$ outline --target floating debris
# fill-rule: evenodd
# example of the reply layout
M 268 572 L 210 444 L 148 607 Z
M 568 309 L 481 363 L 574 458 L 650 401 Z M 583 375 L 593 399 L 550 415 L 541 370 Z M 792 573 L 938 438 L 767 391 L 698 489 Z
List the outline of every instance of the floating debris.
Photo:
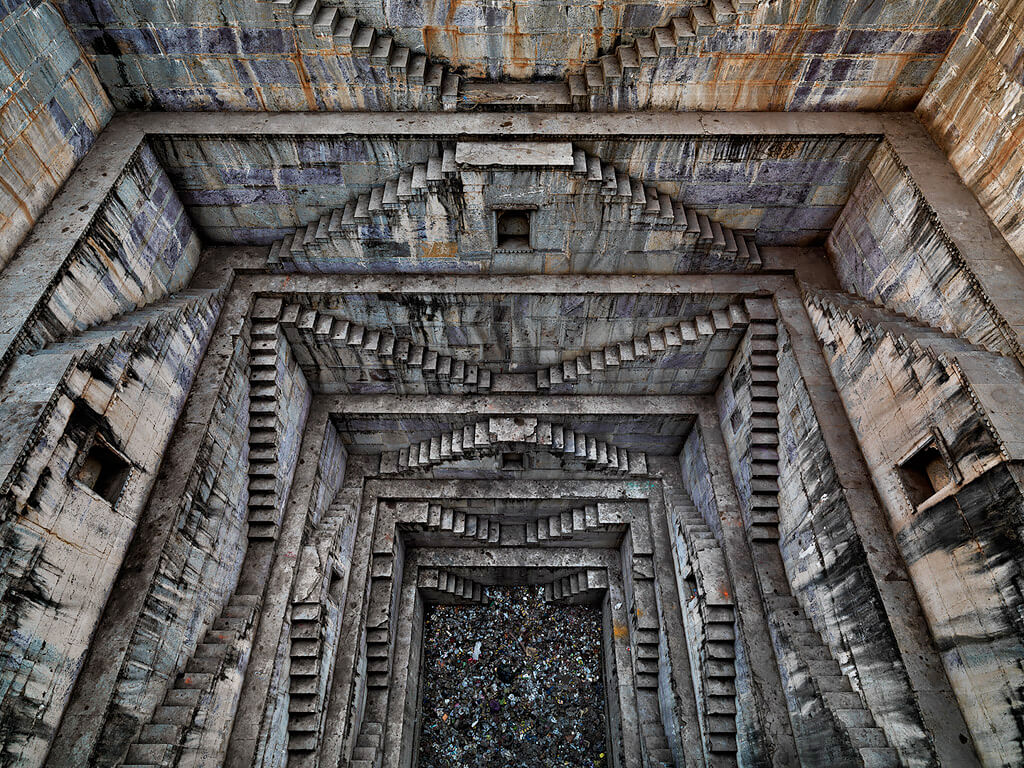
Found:
M 489 588 L 490 602 L 485 606 L 434 605 L 428 609 L 424 629 L 422 724 L 418 765 L 422 768 L 500 767 L 575 768 L 602 768 L 607 765 L 605 737 L 605 695 L 601 669 L 601 614 L 595 606 L 547 604 L 539 587 Z

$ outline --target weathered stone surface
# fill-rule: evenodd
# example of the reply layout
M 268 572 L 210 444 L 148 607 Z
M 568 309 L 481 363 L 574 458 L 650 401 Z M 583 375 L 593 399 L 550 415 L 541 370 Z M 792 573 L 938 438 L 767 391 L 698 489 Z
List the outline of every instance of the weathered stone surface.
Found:
M 994 351 L 1018 356 L 1022 354 L 1015 316 L 1005 317 L 1003 307 L 994 305 L 985 281 L 980 281 L 970 258 L 953 242 L 890 146 L 882 145 L 876 151 L 829 238 L 828 248 L 836 273 L 846 290 L 856 293 L 923 322 L 954 333 Z
M 3 537 L 6 542 L 3 572 L 5 658 L 10 662 L 0 712 L 3 722 L 5 759 L 12 764 L 41 764 L 130 542 L 217 315 L 220 301 L 214 293 L 162 308 L 157 306 L 129 314 L 34 357 L 21 357 L 7 374 L 5 401 L 27 405 L 34 389 L 37 399 L 32 420 L 3 419 L 9 436 L 4 446 L 20 447 L 20 454 L 4 466 Z M 130 462 L 125 485 L 108 499 L 76 479 L 83 451 L 98 438 Z
M 115 0 L 101 10 L 68 1 L 65 6 L 69 21 L 118 107 L 154 106 L 163 109 L 307 110 L 440 108 L 436 92 L 459 85 L 438 79 L 423 93 L 424 74 L 411 63 L 418 52 L 473 79 L 510 80 L 539 79 L 581 79 L 580 107 L 600 109 L 722 110 L 909 109 L 917 103 L 963 23 L 970 6 L 960 0 L 922 9 L 902 2 L 880 11 L 850 2 L 774 3 L 671 2 L 652 4 L 630 2 L 594 7 L 563 2 L 479 7 L 475 5 L 346 2 L 335 16 L 318 14 L 319 4 L 221 1 L 193 8 L 187 25 L 171 7 L 154 10 L 141 25 L 132 5 Z M 396 60 L 392 50 L 408 51 Z M 380 36 L 359 35 L 365 28 Z
M 15 250 L 79 160 L 85 155 L 114 112 L 108 95 L 64 19 L 56 3 L 11 2 L 0 11 L 0 50 L 4 50 L 4 65 L 0 71 L 0 171 L 0 269 L 8 263 Z
M 932 135 L 948 154 L 951 162 L 1019 257 L 1024 258 L 1024 190 L 1024 154 L 1021 150 L 1019 105 L 1024 95 L 1020 75 L 1020 62 L 1016 52 L 1024 27 L 1024 6 L 1017 0 L 992 0 L 976 4 L 961 33 L 918 104 L 917 111 Z
M 816 328 L 828 351 L 829 362 L 912 580 L 957 698 L 978 702 L 963 712 L 985 764 L 1008 764 L 1018 761 L 1020 738 L 1006 736 L 1017 728 L 1016 665 L 1006 660 L 1021 658 L 1022 640 L 1016 608 L 1020 552 L 1017 542 L 1021 492 L 985 403 L 973 395 L 975 386 L 984 387 L 991 376 L 1019 393 L 1022 389 L 1019 365 L 950 337 L 936 340 L 927 330 L 896 319 L 891 327 L 860 321 L 831 308 L 815 312 Z M 898 466 L 928 438 L 945 454 L 952 480 L 923 503 L 911 498 Z M 958 639 L 968 635 L 977 638 L 987 646 L 984 656 L 969 652 Z M 940 355 L 931 346 L 941 344 L 949 351 Z
M 430 603 L 480 604 L 495 587 L 542 585 L 549 601 L 592 604 L 601 616 L 600 676 L 588 681 L 606 704 L 602 750 L 612 766 L 1003 766 L 1022 762 L 1020 533 L 1024 482 L 1024 262 L 1019 257 L 1017 0 L 929 4 L 723 0 L 576 6 L 560 1 L 498 5 L 235 0 L 141 8 L 123 0 L 65 1 L 0 11 L 0 646 L 0 764 L 15 766 L 117 765 L 402 768 L 417 760 L 424 622 Z M 913 108 L 939 71 L 917 115 L 815 111 Z M 107 125 L 111 106 L 168 110 L 119 116 Z M 507 743 L 508 764 L 532 764 Z

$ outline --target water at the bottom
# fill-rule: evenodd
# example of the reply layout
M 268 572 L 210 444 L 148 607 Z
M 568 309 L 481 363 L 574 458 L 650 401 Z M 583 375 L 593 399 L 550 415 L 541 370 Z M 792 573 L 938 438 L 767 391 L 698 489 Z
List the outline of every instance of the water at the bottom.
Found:
M 419 768 L 447 768 L 480 767 L 594 768 L 606 765 L 604 690 L 601 669 L 601 613 L 597 607 L 552 605 L 544 601 L 543 591 L 537 587 L 491 588 L 487 606 L 431 606 L 427 611 L 424 629 L 422 728 L 419 750 Z

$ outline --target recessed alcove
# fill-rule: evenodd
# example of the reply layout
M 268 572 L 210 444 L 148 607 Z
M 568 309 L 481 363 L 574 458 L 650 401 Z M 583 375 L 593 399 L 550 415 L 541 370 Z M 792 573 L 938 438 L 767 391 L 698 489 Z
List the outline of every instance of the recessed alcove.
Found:
M 527 210 L 515 210 L 496 211 L 496 245 L 500 250 L 527 251 L 531 249 L 531 212 Z

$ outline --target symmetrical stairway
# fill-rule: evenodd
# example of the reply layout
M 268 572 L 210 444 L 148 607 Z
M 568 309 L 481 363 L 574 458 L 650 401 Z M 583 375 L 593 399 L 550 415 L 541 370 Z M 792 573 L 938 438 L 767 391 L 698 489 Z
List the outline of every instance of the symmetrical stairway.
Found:
M 291 266 L 298 260 L 314 260 L 333 251 L 347 252 L 351 247 L 350 241 L 359 241 L 362 227 L 373 226 L 382 231 L 390 230 L 389 218 L 416 215 L 407 208 L 411 202 L 423 202 L 429 189 L 435 188 L 458 176 L 454 147 L 445 145 L 439 154 L 430 157 L 426 163 L 417 163 L 397 176 L 375 185 L 367 192 L 358 194 L 342 208 L 334 209 L 309 224 L 297 228 L 294 234 L 288 235 L 272 244 L 268 260 L 268 266 Z
M 479 515 L 448 507 L 444 507 L 439 504 L 430 504 L 428 508 L 428 520 L 425 527 L 428 531 L 442 532 L 483 543 L 499 544 L 500 540 L 500 523 L 497 518 L 485 515 Z
M 627 364 L 656 358 L 671 353 L 685 344 L 709 339 L 717 334 L 741 331 L 748 326 L 749 319 L 743 307 L 736 303 L 724 309 L 714 310 L 709 314 L 680 322 L 621 343 L 613 344 L 537 371 L 537 389 L 547 389 L 567 382 L 571 383 L 597 372 Z
M 738 233 L 659 191 L 657 187 L 616 169 L 611 163 L 574 146 L 572 175 L 594 185 L 604 203 L 618 203 L 628 206 L 629 219 L 635 226 L 648 225 L 679 232 L 682 236 L 676 248 L 680 250 L 704 250 L 725 255 L 734 259 L 737 268 L 747 267 L 757 269 L 761 264 L 760 255 L 752 237 Z
M 308 34 L 307 43 L 322 51 L 332 51 L 347 70 L 357 75 L 370 87 L 384 85 L 398 107 L 426 110 L 441 108 L 451 110 L 457 106 L 460 78 L 446 64 L 431 60 L 423 53 L 417 52 L 399 44 L 390 36 L 345 14 L 336 6 L 324 4 L 319 0 L 261 0 L 271 2 L 275 16 L 292 18 L 297 29 Z
M 442 568 L 428 568 L 420 568 L 418 575 L 418 587 L 433 594 L 434 602 L 451 603 L 472 603 L 485 604 L 489 599 L 486 587 L 470 578 L 461 576 Z
M 805 676 L 809 678 L 838 729 L 847 735 L 851 744 L 866 768 L 894 768 L 900 764 L 896 750 L 890 747 L 883 731 L 877 726 L 871 713 L 838 664 L 832 657 L 827 646 L 806 616 L 799 602 L 791 595 L 778 595 L 765 598 L 768 611 L 770 631 L 774 634 L 777 648 L 784 648 L 789 651 L 775 654 L 784 668 L 784 679 L 793 679 Z
M 748 331 L 750 335 L 750 508 L 747 515 L 747 534 L 753 541 L 779 541 L 779 328 L 775 308 L 770 299 L 755 299 L 746 301 L 747 311 L 750 316 Z
M 228 669 L 238 664 L 240 654 L 247 653 L 241 646 L 251 643 L 251 633 L 260 602 L 259 595 L 236 595 L 232 596 L 172 685 L 166 692 L 163 700 L 128 751 L 124 764 L 125 768 L 166 768 L 190 763 L 190 753 L 198 750 L 198 734 L 202 729 L 216 684 Z
M 581 73 L 568 75 L 564 85 L 529 83 L 482 83 L 462 80 L 446 63 L 428 58 L 428 53 L 415 51 L 396 42 L 394 37 L 343 13 L 339 7 L 316 0 L 262 0 L 271 3 L 276 17 L 291 17 L 305 44 L 323 53 L 334 53 L 340 65 L 362 77 L 370 87 L 384 84 L 397 106 L 420 109 L 493 108 L 611 111 L 641 108 L 650 100 L 649 84 L 658 80 L 661 61 L 698 53 L 704 38 L 735 23 L 759 4 L 751 0 L 686 0 L 686 10 L 648 33 L 634 38 L 585 65 Z
M 278 447 L 283 421 L 280 415 L 278 384 L 282 340 L 279 333 L 279 319 L 282 303 L 280 299 L 257 299 L 251 314 L 250 343 L 250 411 L 248 493 L 249 518 L 248 539 L 253 540 L 273 540 L 277 537 L 282 505 L 279 495 Z
M 584 569 L 543 584 L 545 600 L 551 602 L 571 603 L 590 602 L 604 593 L 608 587 L 608 581 L 607 572 L 603 569 Z
M 208 316 L 211 308 L 218 308 L 222 295 L 221 291 L 214 289 L 186 289 L 134 310 L 120 315 L 106 322 L 88 329 L 66 340 L 51 343 L 32 353 L 36 355 L 80 349 L 88 349 L 104 345 L 116 340 L 126 343 L 138 338 L 148 330 L 162 324 L 174 327 Z
M 427 197 L 437 196 L 444 187 L 451 196 L 462 196 L 461 166 L 456 163 L 454 147 L 442 146 L 438 153 L 357 195 L 341 208 L 334 209 L 272 244 L 268 259 L 269 267 L 293 269 L 298 265 L 325 263 L 340 256 L 355 256 L 362 253 L 362 242 L 370 228 L 377 239 L 402 229 L 405 222 L 424 220 Z M 619 170 L 611 163 L 575 147 L 573 151 L 573 166 L 567 175 L 582 184 L 581 190 L 594 192 L 604 204 L 622 206 L 631 227 L 672 231 L 677 234 L 674 250 L 692 253 L 710 254 L 729 263 L 735 269 L 757 270 L 761 265 L 761 258 L 753 237 L 733 230 L 660 191 L 654 186 Z M 433 205 L 432 217 L 443 209 L 450 220 L 441 229 L 446 232 L 458 232 L 464 224 L 457 219 L 459 211 Z M 560 165 L 552 170 L 564 171 Z
M 612 471 L 622 474 L 644 475 L 648 472 L 645 452 L 618 447 L 566 426 L 535 420 L 517 420 L 523 422 L 532 421 L 535 429 L 528 433 L 511 418 L 492 418 L 486 421 L 479 421 L 420 441 L 398 451 L 386 451 L 381 454 L 380 473 L 386 475 L 413 470 L 426 470 L 444 463 L 510 451 L 531 450 L 542 450 L 555 455 L 579 461 L 592 469 Z

